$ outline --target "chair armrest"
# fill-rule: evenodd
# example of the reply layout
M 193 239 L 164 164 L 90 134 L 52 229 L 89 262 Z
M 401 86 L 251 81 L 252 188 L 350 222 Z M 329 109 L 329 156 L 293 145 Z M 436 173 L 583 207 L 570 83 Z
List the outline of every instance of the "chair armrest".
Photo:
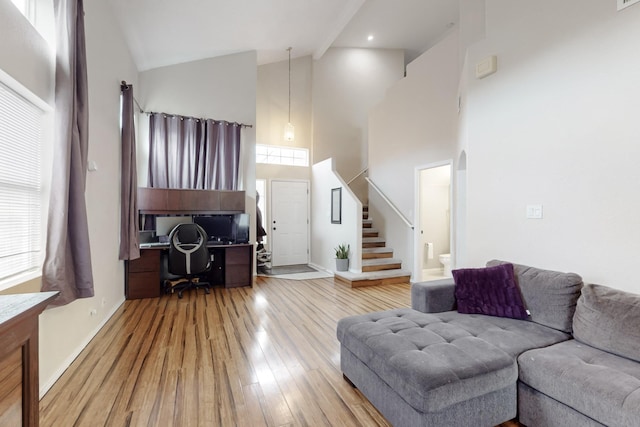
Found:
M 435 313 L 456 310 L 455 289 L 453 278 L 448 278 L 434 281 L 414 283 L 411 286 L 411 300 L 413 309 L 426 313 Z

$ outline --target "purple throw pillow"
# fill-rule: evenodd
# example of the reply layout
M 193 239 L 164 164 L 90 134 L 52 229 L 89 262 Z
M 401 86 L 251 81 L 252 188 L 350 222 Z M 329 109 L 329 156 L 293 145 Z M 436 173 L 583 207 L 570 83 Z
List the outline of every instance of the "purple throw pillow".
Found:
M 506 317 L 525 320 L 528 316 L 520 290 L 515 279 L 514 268 L 512 264 L 503 264 L 492 267 L 461 269 L 452 271 L 455 283 L 455 295 L 459 313 L 466 313 L 481 314 L 502 317 Z

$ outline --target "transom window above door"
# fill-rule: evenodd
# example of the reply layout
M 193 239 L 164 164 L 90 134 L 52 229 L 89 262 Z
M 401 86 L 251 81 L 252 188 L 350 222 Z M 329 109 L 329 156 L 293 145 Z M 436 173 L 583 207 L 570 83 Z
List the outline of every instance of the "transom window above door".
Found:
M 288 147 L 268 145 L 256 144 L 256 163 L 309 167 L 309 150 L 305 148 Z

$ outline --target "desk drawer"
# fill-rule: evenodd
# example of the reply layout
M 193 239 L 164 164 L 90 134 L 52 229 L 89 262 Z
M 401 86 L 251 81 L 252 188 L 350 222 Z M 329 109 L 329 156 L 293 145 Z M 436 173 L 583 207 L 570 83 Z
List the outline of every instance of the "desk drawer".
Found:
M 244 246 L 242 247 L 232 247 L 226 248 L 225 255 L 225 263 L 227 266 L 232 265 L 247 265 L 251 264 L 251 246 Z
M 128 276 L 126 297 L 129 299 L 152 298 L 156 298 L 160 296 L 160 277 L 159 270 L 155 269 L 157 271 L 133 273 L 130 272 Z
M 225 251 L 225 272 L 224 270 L 225 284 L 226 288 L 242 286 L 252 286 L 252 267 L 253 247 L 249 245 L 244 246 L 232 247 L 227 247 Z
M 128 269 L 129 273 L 146 272 L 155 271 L 159 271 L 160 267 L 160 257 L 161 251 L 159 250 L 149 249 L 151 250 L 140 250 L 141 257 L 137 259 L 128 261 Z
M 225 269 L 225 287 L 227 288 L 243 286 L 252 286 L 252 273 L 251 269 L 249 265 L 227 265 Z

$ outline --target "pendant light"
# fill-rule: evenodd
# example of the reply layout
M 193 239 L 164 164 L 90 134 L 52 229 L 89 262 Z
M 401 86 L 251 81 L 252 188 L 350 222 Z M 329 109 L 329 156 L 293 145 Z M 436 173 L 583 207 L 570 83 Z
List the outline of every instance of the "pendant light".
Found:
M 288 122 L 285 126 L 284 131 L 284 140 L 289 142 L 294 141 L 294 136 L 295 134 L 294 127 L 291 123 L 291 54 L 292 46 L 287 49 L 288 53 L 288 74 L 289 78 L 288 83 L 289 83 L 288 92 Z

